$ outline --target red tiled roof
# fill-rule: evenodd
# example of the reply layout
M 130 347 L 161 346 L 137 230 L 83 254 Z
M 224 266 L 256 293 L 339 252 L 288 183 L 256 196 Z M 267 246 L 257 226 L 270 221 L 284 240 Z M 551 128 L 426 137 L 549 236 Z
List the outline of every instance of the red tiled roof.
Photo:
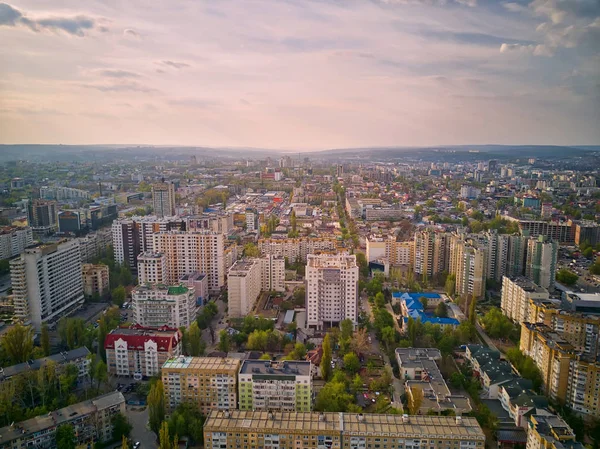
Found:
M 148 341 L 152 341 L 156 342 L 159 351 L 168 351 L 176 347 L 181 339 L 181 334 L 179 330 L 165 326 L 158 328 L 147 328 L 137 325 L 133 325 L 128 328 L 117 328 L 107 335 L 104 344 L 104 349 L 114 349 L 116 340 L 122 339 L 127 342 L 128 348 L 140 350 L 144 348 L 144 344 Z M 132 329 L 136 332 L 131 332 Z

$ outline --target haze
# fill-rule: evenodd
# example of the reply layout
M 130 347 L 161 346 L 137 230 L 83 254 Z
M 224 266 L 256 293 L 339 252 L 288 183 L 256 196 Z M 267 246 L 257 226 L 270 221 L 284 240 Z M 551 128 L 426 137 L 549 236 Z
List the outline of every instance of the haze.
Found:
M 457 144 L 600 144 L 600 3 L 596 0 L 542 0 L 505 2 L 494 0 L 453 0 L 189 1 L 122 1 L 15 0 L 0 6 L 0 143 L 134 143 L 315 149 L 337 147 Z

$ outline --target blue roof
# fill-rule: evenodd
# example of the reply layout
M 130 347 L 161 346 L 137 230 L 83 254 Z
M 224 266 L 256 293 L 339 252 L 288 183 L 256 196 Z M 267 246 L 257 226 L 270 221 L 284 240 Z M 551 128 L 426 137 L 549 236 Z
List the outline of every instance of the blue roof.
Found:
M 391 296 L 405 303 L 408 312 L 408 316 L 403 318 L 404 323 L 407 323 L 409 316 L 415 320 L 420 320 L 423 324 L 427 323 L 443 325 L 452 325 L 457 326 L 461 323 L 457 319 L 444 317 L 436 317 L 428 315 L 424 312 L 423 306 L 419 298 L 423 297 L 429 299 L 441 299 L 440 295 L 436 293 L 429 293 L 411 292 L 407 293 L 395 292 Z

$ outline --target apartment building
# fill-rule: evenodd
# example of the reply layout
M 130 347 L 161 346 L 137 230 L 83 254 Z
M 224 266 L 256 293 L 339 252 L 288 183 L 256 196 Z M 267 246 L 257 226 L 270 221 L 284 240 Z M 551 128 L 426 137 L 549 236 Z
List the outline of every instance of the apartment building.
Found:
M 262 269 L 260 259 L 253 258 L 236 261 L 233 266 L 229 269 L 228 276 L 228 316 L 232 318 L 242 318 L 249 314 L 261 292 L 262 282 L 261 283 Z
M 240 366 L 240 360 L 231 358 L 193 357 L 180 356 L 167 360 L 162 367 L 162 379 L 164 387 L 166 406 L 172 410 L 182 403 L 187 402 L 195 404 L 201 412 L 207 414 L 212 410 L 228 410 L 237 408 L 237 376 Z
M 132 377 L 137 380 L 158 374 L 164 363 L 171 358 L 180 356 L 182 351 L 181 333 L 178 329 L 165 326 L 159 327 L 144 327 L 137 324 L 126 328 L 118 328 L 111 331 L 106 337 L 104 344 L 106 354 L 107 366 L 109 374 L 121 377 Z
M 566 222 L 548 221 L 524 220 L 519 220 L 519 227 L 522 234 L 527 235 L 533 238 L 537 238 L 540 236 L 562 243 L 573 244 L 575 241 L 575 224 L 570 220 Z M 504 217 L 515 221 L 515 218 L 504 216 Z
M 313 390 L 312 385 L 312 365 L 310 361 L 281 361 L 243 360 L 241 366 L 238 377 L 239 387 L 239 410 L 248 410 L 293 411 L 307 412 L 312 409 Z
M 255 232 L 259 233 L 260 231 L 259 218 L 259 214 L 257 210 L 251 208 L 247 208 L 245 212 L 245 216 L 246 232 Z
M 482 449 L 485 443 L 485 435 L 475 418 L 436 416 L 337 413 L 248 411 L 242 410 L 220 411 L 214 410 L 208 415 L 204 428 L 204 440 L 206 449 L 217 449 L 230 448 L 249 449 L 257 447 L 280 449 L 312 448 L 319 449 L 365 449 L 370 448 L 405 449 L 436 449 L 459 448 Z
M 138 282 L 140 285 L 149 284 L 167 284 L 169 280 L 168 274 L 167 261 L 165 254 L 148 251 L 140 253 L 137 257 L 137 264 Z
M 542 374 L 543 386 L 546 394 L 552 399 L 567 406 L 577 412 L 585 415 L 596 416 L 600 413 L 600 362 L 587 358 L 575 350 L 574 346 L 564 339 L 560 333 L 554 331 L 549 327 L 541 323 L 521 323 L 521 333 L 520 348 L 523 353 L 532 357 Z
M 157 327 L 166 326 L 176 328 L 185 327 L 189 327 L 192 322 L 195 318 L 196 304 L 196 299 L 194 290 L 184 285 L 167 286 L 163 285 L 145 284 L 147 285 L 138 285 L 132 292 L 133 316 L 136 324 L 145 327 Z
M 548 413 L 536 414 L 529 417 L 526 449 L 584 449 L 584 445 L 576 441 L 575 433 L 560 416 Z
M 303 238 L 266 239 L 259 239 L 258 243 L 258 247 L 262 255 L 272 255 L 282 257 L 292 264 L 297 261 L 306 262 L 308 254 L 315 254 L 323 252 L 336 252 L 338 248 L 338 244 L 336 240 L 332 238 L 314 238 L 307 237 Z
M 186 222 L 177 217 L 166 217 L 146 216 L 144 217 L 134 217 L 116 220 L 113 223 L 111 229 L 115 261 L 120 264 L 126 264 L 132 271 L 137 272 L 137 257 L 141 252 L 153 251 L 153 242 L 152 237 L 155 233 L 173 231 L 175 230 L 182 231 L 186 230 Z
M 422 277 L 431 278 L 434 273 L 434 265 L 433 261 L 434 257 L 434 245 L 436 234 L 431 230 L 428 229 L 416 232 L 414 238 L 414 268 L 415 274 Z
M 20 256 L 10 261 L 11 278 L 13 291 L 13 299 L 16 318 L 24 323 L 33 325 L 36 330 L 40 332 L 43 322 L 51 323 L 72 312 L 83 304 L 84 298 L 82 275 L 82 267 L 78 241 L 63 241 L 56 243 L 27 248 Z
M 595 247 L 600 241 L 600 225 L 593 221 L 581 221 L 575 225 L 575 244 L 580 245 L 585 242 Z
M 356 326 L 358 314 L 358 277 L 359 269 L 357 265 L 355 255 L 340 254 L 338 255 L 308 255 L 306 269 L 306 292 L 307 326 L 319 329 L 336 325 L 344 319 L 350 319 Z
M 41 235 L 56 231 L 57 227 L 57 205 L 56 201 L 45 200 L 41 199 L 35 199 L 28 204 L 28 223 L 31 228 L 33 233 Z
M 208 230 L 228 235 L 233 229 L 233 214 L 226 212 L 211 212 L 196 216 L 189 216 L 184 218 L 186 225 L 186 229 L 191 231 L 202 230 Z
M 259 259 L 261 267 L 261 287 L 263 291 L 274 291 L 281 292 L 285 291 L 285 260 L 282 256 L 267 255 Z
M 102 296 L 108 293 L 110 287 L 109 280 L 109 268 L 107 265 L 99 264 L 82 264 L 82 271 L 84 295 L 87 297 L 92 297 L 95 295 Z
M 369 236 L 366 240 L 366 255 L 369 262 L 383 259 L 388 261 L 391 266 L 404 266 L 408 267 L 413 265 L 415 242 L 413 241 L 397 242 L 394 236 L 390 236 L 387 238 L 380 236 Z
M 519 324 L 526 321 L 531 321 L 529 316 L 531 300 L 545 300 L 549 299 L 549 292 L 544 288 L 538 286 L 528 279 L 521 277 L 513 279 L 504 276 L 502 281 L 501 300 L 501 309 L 506 316 Z
M 73 365 L 77 367 L 78 371 L 78 379 L 81 381 L 89 379 L 90 352 L 86 346 L 67 351 L 65 351 L 42 358 L 33 360 L 6 367 L 0 367 L 0 383 L 10 382 L 12 380 L 23 374 L 34 372 L 48 365 L 52 364 L 55 368 L 57 373 L 61 374 L 67 365 Z
M 0 449 L 52 448 L 56 448 L 56 431 L 62 425 L 68 425 L 73 428 L 77 447 L 91 447 L 96 443 L 105 443 L 112 440 L 112 417 L 118 413 L 126 414 L 126 405 L 124 396 L 118 390 L 98 397 L 78 403 L 14 424 L 0 428 Z
M 185 285 L 194 290 L 196 301 L 196 305 L 201 305 L 205 304 L 208 299 L 208 280 L 206 274 L 197 272 L 192 273 L 182 276 L 179 280 L 179 284 Z
M 159 217 L 171 217 L 175 215 L 175 208 L 176 204 L 175 197 L 175 187 L 173 183 L 169 182 L 164 182 L 164 178 L 163 181 L 152 185 L 152 197 L 154 214 Z
M 31 227 L 16 227 L 9 226 L 0 228 L 0 259 L 7 259 L 19 255 L 24 251 L 26 247 L 33 245 L 33 233 Z
M 541 236 L 537 239 L 529 239 L 527 243 L 527 251 L 525 272 L 525 276 L 541 287 L 548 289 L 553 289 L 555 281 L 556 269 L 558 253 L 558 242 L 554 241 L 549 242 L 545 241 L 544 237 Z
M 225 284 L 224 235 L 213 231 L 192 231 L 186 232 L 172 231 L 170 232 L 161 232 L 152 236 L 153 246 L 153 251 L 166 255 L 169 284 L 176 282 L 183 276 L 194 272 L 201 272 L 207 275 L 209 292 L 218 293 Z
M 101 256 L 112 243 L 112 234 L 111 229 L 101 229 L 96 232 L 87 234 L 86 236 L 75 239 L 79 244 L 82 263 L 87 263 L 100 256 Z
M 485 293 L 485 283 L 486 279 L 488 258 L 487 251 L 487 247 L 469 239 L 464 239 L 459 236 L 454 236 L 451 240 L 450 273 L 456 275 L 455 293 L 462 296 L 482 298 Z

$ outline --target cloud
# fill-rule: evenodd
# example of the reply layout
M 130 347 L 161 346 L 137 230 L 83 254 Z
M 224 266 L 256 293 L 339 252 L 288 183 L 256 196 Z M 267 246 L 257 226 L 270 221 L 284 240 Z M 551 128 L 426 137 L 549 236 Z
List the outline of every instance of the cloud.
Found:
M 122 82 L 103 84 L 83 84 L 80 86 L 88 89 L 92 89 L 97 90 L 103 92 L 132 92 L 149 93 L 153 93 L 158 92 L 156 89 L 148 87 L 142 84 L 135 82 Z
M 133 29 L 128 28 L 123 31 L 123 35 L 127 37 L 130 37 L 136 39 L 141 39 L 141 35 L 136 31 Z
M 506 2 L 502 4 L 505 9 L 511 12 L 522 12 L 527 11 L 527 7 L 526 7 L 521 4 L 514 2 Z
M 181 62 L 177 62 L 168 60 L 164 60 L 160 63 L 166 66 L 171 67 L 177 69 L 179 69 L 191 67 L 189 64 Z
M 553 23 L 561 23 L 568 18 L 593 19 L 600 17 L 600 2 L 597 0 L 533 0 L 529 5 L 538 16 L 545 16 L 551 19 Z
M 553 55 L 552 51 L 546 45 L 540 44 L 531 44 L 527 45 L 511 43 L 503 43 L 500 47 L 500 53 L 518 53 L 531 54 L 535 56 L 545 56 L 549 57 Z
M 379 0 L 381 3 L 391 5 L 438 5 L 442 6 L 451 3 L 456 3 L 464 6 L 473 7 L 477 6 L 478 0 Z
M 141 75 L 137 74 L 137 73 L 125 70 L 115 69 L 101 69 L 94 71 L 99 75 L 104 77 L 113 78 L 141 78 Z
M 61 31 L 71 35 L 82 37 L 85 36 L 86 31 L 92 30 L 96 27 L 96 23 L 95 19 L 82 15 L 71 17 L 64 17 L 58 16 L 34 19 L 27 17 L 20 11 L 6 3 L 0 3 L 0 26 L 7 26 L 11 27 L 24 26 L 36 32 L 47 31 Z

